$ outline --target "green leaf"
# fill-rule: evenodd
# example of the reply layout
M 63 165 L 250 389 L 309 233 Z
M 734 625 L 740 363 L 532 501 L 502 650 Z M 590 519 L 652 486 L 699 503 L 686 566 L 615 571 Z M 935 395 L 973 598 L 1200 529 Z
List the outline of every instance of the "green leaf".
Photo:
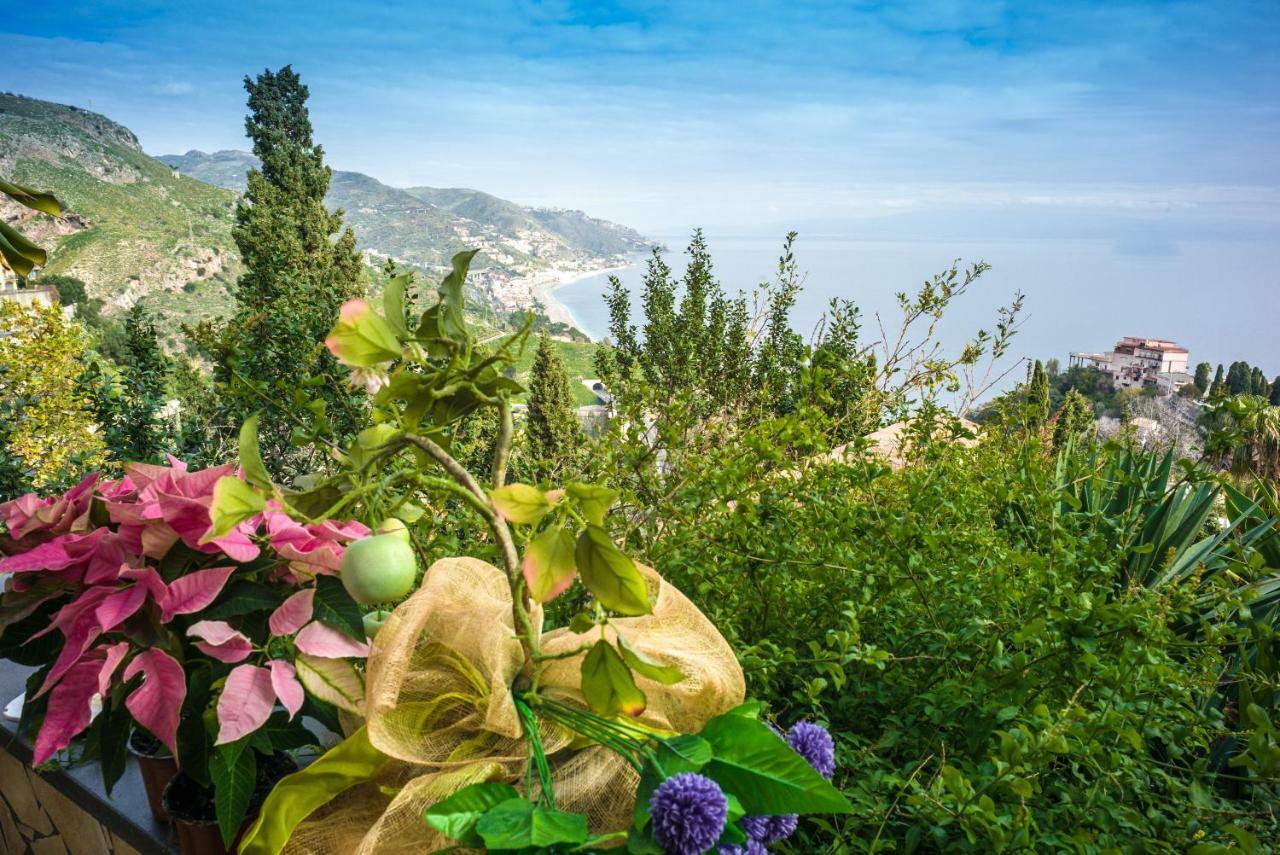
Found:
M 228 586 L 215 603 L 200 612 L 200 619 L 218 620 L 245 615 L 258 611 L 273 610 L 281 604 L 284 598 L 273 589 L 263 584 L 246 580 L 240 580 Z
M 409 333 L 406 321 L 404 294 L 407 287 L 412 282 L 413 274 L 399 274 L 389 280 L 383 292 L 383 311 L 387 322 L 398 336 L 407 338 Z
M 619 550 L 604 530 L 594 525 L 588 525 L 579 536 L 575 551 L 576 566 L 585 586 L 605 607 L 621 615 L 638 615 L 651 613 L 647 585 L 630 558 Z
M 592 710 L 604 716 L 613 716 L 623 713 L 632 716 L 638 716 L 644 711 L 646 704 L 645 695 L 636 685 L 630 671 L 623 660 L 607 641 L 599 640 L 584 657 L 581 667 L 581 686 L 583 694 Z
M 210 759 L 210 772 L 214 788 L 215 811 L 224 844 L 229 847 L 243 823 L 256 782 L 256 758 L 245 737 L 237 741 L 219 746 Z
M 582 634 L 587 632 L 593 628 L 596 624 L 594 616 L 589 612 L 584 611 L 574 615 L 569 624 L 569 629 L 576 634 Z
M 365 638 L 362 613 L 358 605 L 352 598 L 338 577 L 327 575 L 316 576 L 316 591 L 313 601 L 314 617 L 358 641 L 364 642 Z
M 509 522 L 520 524 L 533 524 L 539 521 L 553 506 L 542 491 L 530 485 L 515 483 L 490 491 L 490 498 L 501 515 Z
M 588 838 L 587 818 L 583 815 L 567 813 L 541 806 L 536 806 L 519 797 L 502 802 L 490 809 L 476 822 L 475 828 L 488 850 L 520 850 L 532 847 L 544 848 L 560 844 L 581 844 Z
M 554 599 L 570 586 L 577 572 L 574 537 L 561 525 L 556 525 L 542 532 L 527 544 L 522 564 L 522 570 L 531 595 L 536 602 L 545 603 Z
M 619 494 L 616 490 L 599 485 L 571 482 L 566 485 L 566 493 L 577 502 L 579 508 L 590 523 L 595 525 L 602 526 L 607 512 L 617 499 Z
M 36 190 L 0 179 L 0 192 L 9 196 L 20 204 L 28 208 L 57 217 L 62 215 L 62 206 L 54 195 Z
M 675 665 L 662 665 L 653 661 L 636 649 L 619 633 L 617 637 L 620 654 L 627 665 L 636 673 L 665 685 L 671 685 L 679 682 L 684 679 L 684 673 Z
M 390 324 L 380 316 L 364 300 L 354 299 L 344 304 L 337 324 L 333 327 L 325 341 L 331 353 L 347 366 L 368 368 L 397 359 L 401 354 L 400 342 Z
M 265 498 L 242 480 L 225 475 L 216 482 L 209 511 L 212 522 L 211 532 L 203 540 L 226 535 L 237 525 L 261 512 L 265 507 Z
M 35 267 L 43 265 L 47 259 L 46 252 L 0 219 L 0 253 L 6 265 L 23 278 L 27 277 Z
M 345 659 L 327 659 L 300 653 L 296 657 L 294 663 L 298 678 L 309 695 L 321 701 L 357 714 L 363 714 L 364 690 L 362 679 L 351 663 Z
M 730 713 L 715 717 L 706 724 L 700 735 L 710 743 L 714 757 L 701 771 L 718 782 L 724 790 L 737 795 L 749 815 L 773 815 L 794 813 L 851 812 L 852 808 L 847 799 L 767 725 L 757 720 Z
M 111 692 L 103 701 L 103 707 L 96 723 L 99 723 L 99 760 L 104 788 L 108 796 L 126 768 L 128 759 L 127 745 L 130 731 L 131 715 L 123 703 L 123 692 Z
M 464 846 L 475 848 L 484 847 L 484 842 L 475 830 L 476 823 L 487 811 L 504 802 L 519 798 L 519 792 L 511 785 L 501 782 L 470 784 L 448 798 L 429 807 L 423 815 L 426 823 L 442 834 Z
M 258 414 L 253 414 L 242 424 L 239 434 L 239 462 L 249 483 L 267 490 L 273 490 L 271 478 L 261 457 L 258 439 Z

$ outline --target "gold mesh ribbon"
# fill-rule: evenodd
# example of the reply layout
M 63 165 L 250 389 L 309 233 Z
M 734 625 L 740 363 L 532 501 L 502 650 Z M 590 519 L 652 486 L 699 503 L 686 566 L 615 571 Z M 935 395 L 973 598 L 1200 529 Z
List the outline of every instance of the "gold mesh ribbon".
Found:
M 424 809 L 470 784 L 495 779 L 521 785 L 528 753 L 510 688 L 523 667 L 523 652 L 513 630 L 511 595 L 506 577 L 495 566 L 470 558 L 451 558 L 432 564 L 420 589 L 396 609 L 377 636 L 369 658 L 366 682 L 366 727 L 369 742 L 389 758 L 370 780 L 347 790 L 298 825 L 284 851 L 309 855 L 362 855 L 430 852 L 451 844 L 423 821 Z M 669 687 L 636 675 L 649 703 L 639 723 L 666 731 L 697 732 L 705 721 L 743 702 L 744 678 L 735 656 L 720 633 L 683 594 L 642 565 L 654 607 L 651 615 L 614 619 L 631 645 L 658 662 L 679 666 L 686 679 Z M 585 741 L 552 722 L 540 719 L 540 735 L 551 764 L 555 795 L 561 810 L 585 814 L 593 834 L 624 830 L 630 824 L 637 782 L 635 770 L 613 752 Z M 580 655 L 547 663 L 540 693 L 584 705 L 580 689 Z M 560 628 L 541 637 L 544 653 L 567 652 L 594 640 L 598 629 L 582 636 Z

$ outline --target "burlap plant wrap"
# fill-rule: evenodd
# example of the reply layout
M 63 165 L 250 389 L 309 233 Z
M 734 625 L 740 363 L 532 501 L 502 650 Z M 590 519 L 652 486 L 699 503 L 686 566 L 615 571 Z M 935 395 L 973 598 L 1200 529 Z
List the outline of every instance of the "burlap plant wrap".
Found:
M 451 844 L 423 821 L 423 810 L 468 784 L 499 779 L 523 788 L 528 749 L 510 689 L 524 666 L 524 654 L 513 630 L 511 594 L 506 576 L 492 565 L 467 557 L 435 562 L 420 589 L 396 609 L 377 636 L 367 663 L 365 716 L 368 742 L 387 758 L 372 777 L 342 793 L 298 824 L 283 851 L 311 855 L 370 855 L 374 853 L 428 853 Z M 730 646 L 705 616 L 680 592 L 648 567 L 639 567 L 650 588 L 653 614 L 613 620 L 632 646 L 656 661 L 678 666 L 686 678 L 670 687 L 635 675 L 649 702 L 638 722 L 656 729 L 688 733 L 743 701 L 745 680 Z M 630 826 L 638 776 L 621 757 L 542 718 L 538 728 L 553 769 L 554 792 L 560 809 L 587 815 L 592 833 L 618 832 Z M 586 706 L 580 690 L 580 655 L 547 663 L 539 693 Z M 560 628 L 541 637 L 543 653 L 567 652 L 597 639 L 598 629 L 582 636 Z

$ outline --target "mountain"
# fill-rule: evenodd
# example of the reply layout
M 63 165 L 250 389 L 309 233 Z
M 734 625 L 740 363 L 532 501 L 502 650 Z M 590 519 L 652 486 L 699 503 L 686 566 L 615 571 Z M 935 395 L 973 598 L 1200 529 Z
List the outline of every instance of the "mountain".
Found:
M 475 190 L 420 187 L 397 189 L 361 173 L 335 170 L 327 200 L 330 208 L 341 208 L 356 234 L 360 246 L 370 254 L 426 269 L 444 266 L 455 252 L 477 245 L 482 250 L 474 268 L 511 279 L 551 268 L 580 270 L 603 266 L 601 261 L 645 249 L 651 244 L 634 229 L 591 217 L 579 211 L 527 207 Z M 243 191 L 246 185 L 245 173 L 259 162 L 248 152 L 225 150 L 209 154 L 194 150 L 182 155 L 162 155 L 159 159 L 184 174 L 228 189 Z
M 84 280 L 91 295 L 105 299 L 107 311 L 120 311 L 142 298 L 159 316 L 164 329 L 175 332 L 179 322 L 226 314 L 233 302 L 231 288 L 240 270 L 240 260 L 230 233 L 236 194 L 180 174 L 143 152 L 133 132 L 95 112 L 0 92 L 0 174 L 20 183 L 56 193 L 68 214 L 59 220 L 35 214 L 6 201 L 0 203 L 0 216 L 8 222 L 25 221 L 21 231 L 52 252 L 42 275 L 67 274 Z
M 104 298 L 106 313 L 119 312 L 140 301 L 155 313 L 171 347 L 180 347 L 179 324 L 228 315 L 234 305 L 234 284 L 242 268 L 231 233 L 236 201 L 255 158 L 241 151 L 198 152 L 156 158 L 146 155 L 132 131 L 96 112 L 0 92 L 0 176 L 57 194 L 67 214 L 56 220 L 0 198 L 0 219 L 22 223 L 22 231 L 50 251 L 50 261 L 38 275 L 64 274 L 83 279 L 91 296 Z M 647 248 L 644 238 L 630 229 L 570 211 L 528 208 L 473 190 L 396 189 L 360 173 L 334 171 L 328 202 L 343 211 L 372 265 L 388 257 L 438 276 L 454 252 L 479 247 L 472 282 L 479 297 L 505 309 L 527 303 L 528 287 L 510 284 L 516 279 L 555 270 L 580 271 L 609 266 L 619 255 Z

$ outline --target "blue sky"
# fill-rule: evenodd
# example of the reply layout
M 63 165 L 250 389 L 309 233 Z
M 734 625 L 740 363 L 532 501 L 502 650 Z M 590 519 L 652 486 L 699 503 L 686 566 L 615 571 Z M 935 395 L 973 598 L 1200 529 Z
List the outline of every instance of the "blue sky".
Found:
M 1268 2 L 923 2 L 529 3 L 488 0 L 455 4 L 50 2 L 8 8 L 0 25 L 0 88 L 94 109 L 133 128 L 150 154 L 243 147 L 244 74 L 291 62 L 311 88 L 313 124 L 333 166 L 365 172 L 393 185 L 472 186 L 524 202 L 578 207 L 654 233 L 701 223 L 714 229 L 772 233 L 785 227 L 886 236 L 1049 233 L 1078 237 L 1123 226 L 1158 241 L 1195 236 L 1273 238 L 1280 229 L 1280 4 Z

